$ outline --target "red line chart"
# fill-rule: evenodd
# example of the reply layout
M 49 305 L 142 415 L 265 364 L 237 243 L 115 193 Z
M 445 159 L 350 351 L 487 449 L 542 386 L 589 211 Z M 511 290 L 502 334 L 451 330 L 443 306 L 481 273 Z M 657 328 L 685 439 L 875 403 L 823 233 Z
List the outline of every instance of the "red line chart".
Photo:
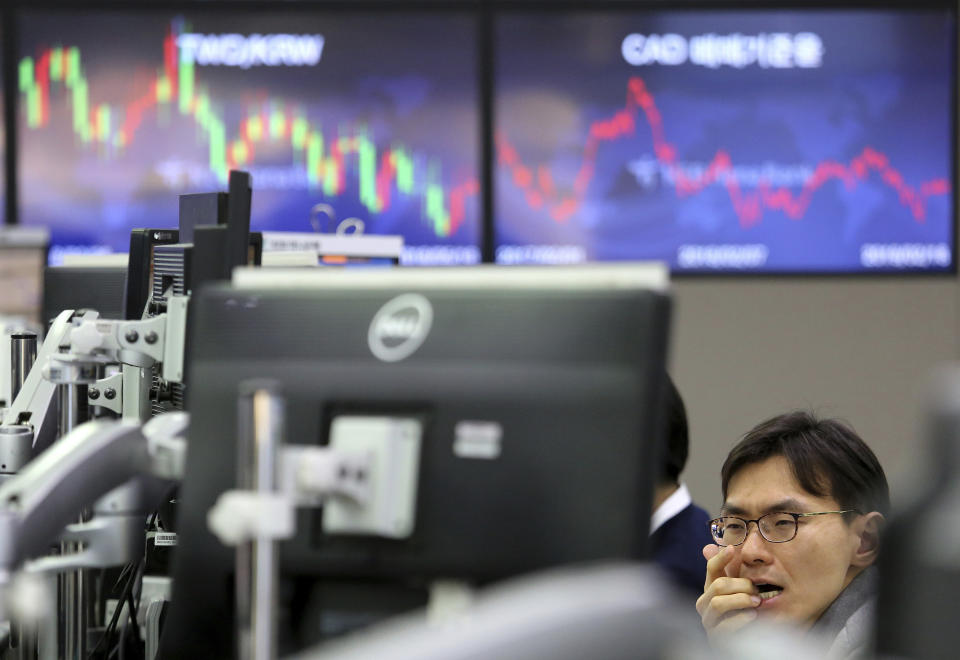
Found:
M 718 182 L 724 186 L 741 227 L 748 228 L 759 223 L 767 211 L 780 211 L 793 221 L 802 219 L 817 192 L 828 182 L 838 180 L 850 191 L 873 176 L 896 192 L 899 202 L 908 209 L 916 223 L 926 222 L 928 198 L 949 194 L 952 186 L 946 178 L 935 178 L 911 187 L 882 151 L 866 146 L 847 162 L 824 160 L 815 166 L 811 175 L 798 191 L 761 182 L 752 190 L 744 190 L 733 175 L 734 165 L 728 152 L 719 148 L 703 171 L 692 177 L 677 164 L 676 148 L 666 139 L 663 118 L 654 98 L 641 77 L 633 77 L 628 80 L 625 105 L 610 116 L 593 122 L 590 126 L 579 167 L 571 185 L 562 190 L 557 184 L 549 166 L 544 164 L 531 165 L 523 162 L 517 150 L 503 131 L 498 131 L 495 137 L 498 164 L 508 169 L 512 182 L 522 191 L 529 206 L 535 210 L 546 209 L 553 221 L 567 222 L 580 208 L 594 177 L 598 155 L 603 145 L 635 135 L 643 119 L 651 133 L 655 158 L 671 175 L 676 195 L 681 198 L 689 197 Z

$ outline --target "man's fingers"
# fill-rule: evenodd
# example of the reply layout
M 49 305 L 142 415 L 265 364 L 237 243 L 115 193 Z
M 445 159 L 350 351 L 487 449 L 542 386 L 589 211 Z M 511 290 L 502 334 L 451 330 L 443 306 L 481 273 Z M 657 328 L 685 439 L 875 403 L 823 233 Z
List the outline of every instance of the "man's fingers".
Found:
M 707 608 L 709 607 L 713 599 L 717 597 L 739 594 L 749 597 L 758 597 L 758 591 L 751 581 L 745 578 L 734 578 L 722 577 L 711 583 L 700 597 L 696 600 L 696 608 L 698 613 L 703 617 Z M 726 612 L 729 608 L 724 609 Z
M 721 621 L 739 611 L 750 610 L 755 610 L 761 602 L 758 596 L 745 593 L 735 593 L 737 594 L 715 596 L 707 603 L 697 602 L 698 608 L 704 628 L 708 630 L 714 629 Z
M 708 631 L 711 636 L 728 634 L 741 629 L 745 626 L 756 620 L 758 613 L 756 609 L 750 609 L 748 610 L 741 610 L 725 617 L 716 624 L 713 628 Z
M 724 567 L 731 561 L 733 553 L 733 548 L 729 546 L 722 548 L 718 546 L 712 546 L 720 548 L 708 560 L 706 566 L 706 577 L 704 585 L 704 592 L 708 590 L 711 583 L 718 578 L 724 576 Z M 703 553 L 706 558 L 710 551 L 711 545 L 709 545 L 703 548 Z
M 736 553 L 733 547 L 721 547 L 714 545 L 708 545 L 703 548 L 703 555 L 707 561 L 704 592 L 697 601 L 696 608 L 701 617 L 704 627 L 711 635 L 717 632 L 737 630 L 756 618 L 757 614 L 756 608 L 762 603 L 756 587 L 750 579 L 727 576 L 725 570 L 731 563 Z
M 752 581 L 746 578 L 733 578 L 724 576 L 716 579 L 705 591 L 705 595 L 709 596 L 726 595 L 738 593 L 743 593 L 749 595 L 758 595 L 758 590 Z

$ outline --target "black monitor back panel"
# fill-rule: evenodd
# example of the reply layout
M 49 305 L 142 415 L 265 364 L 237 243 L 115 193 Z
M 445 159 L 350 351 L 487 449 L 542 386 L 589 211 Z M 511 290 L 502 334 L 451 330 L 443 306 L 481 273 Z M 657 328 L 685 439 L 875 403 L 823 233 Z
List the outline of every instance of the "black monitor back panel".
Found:
M 117 319 L 125 319 L 125 293 L 127 278 L 127 266 L 86 267 L 58 266 L 47 266 L 44 271 L 42 316 L 41 321 L 46 326 L 64 309 L 96 309 L 102 318 Z
M 153 250 L 155 246 L 173 244 L 178 242 L 180 233 L 178 230 L 164 229 L 135 229 L 131 231 L 124 319 L 137 320 L 143 318 L 153 286 L 153 273 L 154 265 Z
M 250 378 L 273 378 L 280 382 L 287 400 L 287 443 L 326 444 L 331 420 L 341 413 L 416 416 L 425 421 L 414 533 L 406 540 L 327 536 L 322 533 L 322 510 L 303 511 L 298 517 L 298 536 L 282 545 L 282 573 L 317 580 L 424 582 L 439 577 L 485 582 L 555 565 L 606 558 L 643 558 L 648 537 L 659 388 L 666 347 L 668 303 L 664 296 L 647 291 L 424 291 L 435 312 L 428 340 L 411 357 L 392 364 L 374 358 L 367 340 L 372 318 L 399 290 L 240 291 L 221 285 L 203 290 L 195 302 L 189 382 L 204 384 L 191 389 L 187 404 L 192 416 L 186 474 L 180 494 L 179 544 L 174 569 L 174 602 L 165 636 L 166 657 L 221 657 L 232 645 L 232 578 L 234 552 L 220 544 L 207 528 L 207 513 L 222 492 L 235 487 L 238 384 Z M 454 449 L 455 427 L 460 421 L 494 421 L 503 428 L 501 454 L 494 460 L 461 457 Z

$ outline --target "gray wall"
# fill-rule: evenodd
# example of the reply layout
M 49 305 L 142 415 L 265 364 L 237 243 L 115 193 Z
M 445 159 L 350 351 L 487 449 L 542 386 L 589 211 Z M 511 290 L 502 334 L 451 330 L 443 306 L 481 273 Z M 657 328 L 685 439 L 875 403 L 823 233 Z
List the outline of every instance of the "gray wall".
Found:
M 960 357 L 958 336 L 960 307 L 960 286 L 956 277 L 937 278 L 829 279 L 691 279 L 675 281 L 671 371 L 687 405 L 691 428 L 691 453 L 684 476 L 696 501 L 713 514 L 720 505 L 719 470 L 728 451 L 744 432 L 768 416 L 799 407 L 848 420 L 875 451 L 889 476 L 895 501 L 905 489 L 905 477 L 922 464 L 923 443 L 920 437 L 920 399 L 925 376 L 934 365 Z

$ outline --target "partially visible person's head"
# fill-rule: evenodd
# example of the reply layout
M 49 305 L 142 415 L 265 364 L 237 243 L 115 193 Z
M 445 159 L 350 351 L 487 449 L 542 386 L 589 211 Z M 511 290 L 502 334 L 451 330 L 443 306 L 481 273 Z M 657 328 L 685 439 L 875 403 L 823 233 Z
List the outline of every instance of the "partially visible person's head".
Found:
M 771 516 L 765 519 L 766 536 L 778 536 L 777 526 L 797 534 L 786 542 L 773 542 L 762 536 L 756 524 L 746 524 L 746 539 L 734 547 L 735 558 L 725 569 L 730 577 L 746 577 L 755 583 L 764 598 L 759 614 L 805 626 L 812 625 L 854 578 L 877 559 L 879 530 L 889 506 L 889 492 L 884 472 L 873 452 L 849 426 L 836 420 L 820 419 L 807 412 L 791 412 L 765 421 L 747 433 L 728 455 L 721 472 L 724 503 L 722 514 L 752 521 L 768 514 L 823 514 L 814 516 Z M 736 523 L 732 533 L 738 535 L 742 525 Z
M 665 431 L 660 464 L 660 471 L 658 477 L 660 485 L 676 485 L 679 481 L 679 476 L 686 464 L 689 448 L 689 436 L 687 416 L 683 399 L 669 375 L 665 374 L 665 391 L 664 395 L 665 409 Z

